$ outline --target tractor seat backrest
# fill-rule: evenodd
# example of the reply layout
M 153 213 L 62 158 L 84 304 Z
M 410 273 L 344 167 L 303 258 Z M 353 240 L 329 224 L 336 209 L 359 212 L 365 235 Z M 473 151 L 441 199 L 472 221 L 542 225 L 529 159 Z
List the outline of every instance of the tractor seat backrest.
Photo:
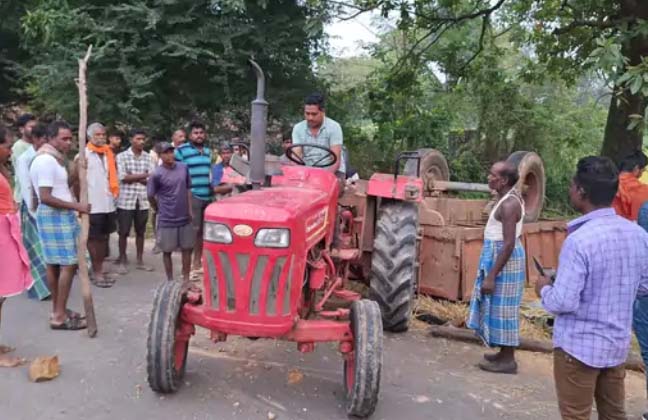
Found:
M 272 155 L 266 154 L 265 159 L 265 167 L 264 172 L 266 176 L 274 176 L 283 175 L 283 172 L 281 170 L 281 162 L 279 157 Z M 250 163 L 242 158 L 238 155 L 234 154 L 230 161 L 230 165 L 236 172 L 245 177 L 249 180 Z

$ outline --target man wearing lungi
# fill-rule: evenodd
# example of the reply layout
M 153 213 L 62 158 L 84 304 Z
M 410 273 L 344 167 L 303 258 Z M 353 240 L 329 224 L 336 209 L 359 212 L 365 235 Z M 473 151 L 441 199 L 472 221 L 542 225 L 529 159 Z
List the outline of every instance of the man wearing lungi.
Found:
M 10 175 L 6 165 L 12 153 L 13 138 L 9 130 L 0 124 L 0 250 L 0 264 L 2 268 L 0 275 L 0 311 L 6 297 L 17 295 L 30 288 L 33 282 L 29 267 L 29 259 L 20 239 L 20 223 L 10 184 Z M 6 356 L 14 349 L 0 344 L 0 367 L 10 367 L 17 366 L 22 362 L 21 358 Z
M 29 170 L 31 164 L 41 146 L 47 141 L 47 129 L 45 125 L 38 123 L 31 131 L 31 143 L 28 149 L 16 160 L 15 177 L 20 188 L 21 196 L 20 210 L 21 220 L 22 240 L 29 257 L 34 284 L 27 296 L 41 300 L 48 298 L 51 294 L 47 285 L 46 265 L 43 256 L 42 247 L 38 235 L 36 219 L 35 191 L 32 185 Z
M 77 219 L 77 212 L 89 213 L 91 207 L 74 201 L 69 187 L 67 171 L 65 165 L 65 155 L 69 152 L 73 137 L 69 125 L 63 121 L 54 121 L 47 128 L 48 142 L 41 147 L 31 165 L 30 174 L 39 202 L 36 215 L 39 237 L 41 241 L 45 261 L 47 265 L 47 275 L 50 290 L 52 294 L 53 312 L 50 318 L 50 328 L 58 330 L 75 330 L 87 328 L 86 320 L 79 313 L 69 310 L 66 306 L 77 265 L 77 239 L 80 228 Z
M 500 352 L 493 354 L 485 354 L 484 359 L 477 365 L 483 370 L 496 373 L 517 373 L 517 365 L 514 355 L 514 350 L 519 344 L 519 310 L 525 282 L 525 253 L 520 238 L 522 231 L 524 215 L 524 204 L 520 194 L 514 187 L 519 178 L 516 166 L 506 162 L 497 162 L 491 167 L 488 177 L 488 186 L 496 192 L 498 201 L 491 211 L 484 233 L 484 242 L 480 258 L 479 269 L 472 296 L 467 324 L 469 328 L 475 330 L 488 347 L 500 347 Z

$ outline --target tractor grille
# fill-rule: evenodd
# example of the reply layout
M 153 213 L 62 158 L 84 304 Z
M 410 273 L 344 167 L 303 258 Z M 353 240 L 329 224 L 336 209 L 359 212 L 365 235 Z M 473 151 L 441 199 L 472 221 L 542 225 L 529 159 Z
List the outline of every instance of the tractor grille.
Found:
M 255 256 L 239 253 L 230 253 L 223 251 L 206 251 L 205 255 L 210 287 L 211 307 L 219 311 L 234 312 L 245 312 L 251 316 L 273 316 L 290 314 L 290 291 L 292 286 L 293 256 L 259 255 Z

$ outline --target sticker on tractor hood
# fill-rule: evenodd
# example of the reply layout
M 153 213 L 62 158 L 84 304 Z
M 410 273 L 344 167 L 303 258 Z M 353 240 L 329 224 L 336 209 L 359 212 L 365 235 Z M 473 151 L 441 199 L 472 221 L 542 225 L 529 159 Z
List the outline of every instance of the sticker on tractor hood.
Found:
M 306 225 L 306 233 L 308 234 L 325 224 L 327 217 L 328 210 L 329 209 L 325 208 L 320 211 L 308 219 Z
M 238 236 L 242 237 L 246 237 L 251 236 L 253 232 L 253 228 L 251 226 L 243 224 L 238 224 L 233 227 L 233 232 Z

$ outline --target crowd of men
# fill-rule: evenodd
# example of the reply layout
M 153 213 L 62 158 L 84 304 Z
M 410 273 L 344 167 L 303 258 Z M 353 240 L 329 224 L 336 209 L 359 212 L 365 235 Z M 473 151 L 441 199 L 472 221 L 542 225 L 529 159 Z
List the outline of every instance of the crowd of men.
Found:
M 0 276 L 0 307 L 5 298 L 27 291 L 31 298 L 53 301 L 49 325 L 56 330 L 79 330 L 87 327 L 84 316 L 68 308 L 67 301 L 77 268 L 77 241 L 80 230 L 78 214 L 88 214 L 89 224 L 87 251 L 90 262 L 90 279 L 95 286 L 105 288 L 113 286 L 118 276 L 127 274 L 131 269 L 149 271 L 154 268 L 144 263 L 144 245 L 149 219 L 155 236 L 154 253 L 161 253 L 167 280 L 175 280 L 171 253 L 178 251 L 182 254 L 182 282 L 202 280 L 202 246 L 204 214 L 208 204 L 236 193 L 236 186 L 246 182 L 245 176 L 235 172 L 229 164 L 234 153 L 247 160 L 247 148 L 236 138 L 219 144 L 215 152 L 209 147 L 206 126 L 198 121 L 191 122 L 186 129 L 177 129 L 170 137 L 170 141 L 159 141 L 147 152 L 148 132 L 134 127 L 127 136 L 96 121 L 87 126 L 87 147 L 68 160 L 73 147 L 73 130 L 66 122 L 59 120 L 44 124 L 31 114 L 23 114 L 16 122 L 19 139 L 14 144 L 12 131 L 0 126 L 0 234 L 3 248 L 10 250 L 3 254 L 1 263 L 11 267 Z M 283 133 L 282 144 L 284 152 L 294 143 L 308 141 L 331 149 L 340 162 L 342 150 L 342 131 L 338 123 L 325 116 L 324 97 L 313 93 L 304 102 L 304 113 L 306 120 Z M 135 237 L 135 262 L 130 264 L 127 250 L 132 231 Z M 81 178 L 84 169 L 87 186 L 87 205 L 80 200 Z M 110 235 L 118 235 L 118 256 L 110 256 Z M 303 149 L 299 155 L 307 165 L 320 157 Z M 0 346 L 0 365 L 10 363 L 11 358 L 4 357 Z M 339 162 L 327 170 L 339 172 Z M 280 158 L 284 163 L 290 161 L 285 154 Z M 115 264 L 105 264 L 111 258 Z
M 245 160 L 245 147 L 222 142 L 214 152 L 208 145 L 206 125 L 195 120 L 146 152 L 148 132 L 134 128 L 127 137 L 96 122 L 88 125 L 85 159 L 75 156 L 69 165 L 67 157 L 72 147 L 73 131 L 63 120 L 44 125 L 27 113 L 16 121 L 20 137 L 14 144 L 12 132 L 0 125 L 0 260 L 4 272 L 0 278 L 0 311 L 5 298 L 28 290 L 28 295 L 39 300 L 52 299 L 51 329 L 74 330 L 86 328 L 85 317 L 66 306 L 77 264 L 78 214 L 89 214 L 88 254 L 90 258 L 92 282 L 98 287 L 112 287 L 116 278 L 132 269 L 150 271 L 154 269 L 144 263 L 144 239 L 150 219 L 155 236 L 155 253 L 161 253 L 167 280 L 175 280 L 171 254 L 180 250 L 184 283 L 202 278 L 203 220 L 208 204 L 233 194 L 245 178 L 233 170 L 229 163 L 235 153 Z M 586 157 L 579 161 L 568 192 L 573 208 L 583 215 L 570 222 L 556 273 L 547 270 L 534 287 L 544 308 L 554 316 L 554 375 L 560 413 L 565 420 L 589 420 L 594 400 L 601 419 L 625 419 L 624 363 L 629 351 L 633 327 L 648 366 L 648 185 L 642 181 L 648 161 L 642 152 L 635 152 L 616 165 L 605 157 Z M 485 227 L 483 246 L 467 323 L 489 347 L 499 347 L 499 352 L 485 354 L 478 367 L 488 372 L 515 374 L 518 369 L 514 349 L 519 346 L 519 311 L 525 284 L 526 256 L 521 239 L 525 214 L 523 195 L 517 188 L 519 173 L 510 162 L 496 162 L 490 169 L 487 182 L 498 198 Z M 326 116 L 322 95 L 310 95 L 304 103 L 304 120 L 282 135 L 283 163 L 294 159 L 313 166 L 322 161 L 324 149 L 308 150 L 298 144 L 317 144 L 330 150 L 336 162 L 326 168 L 343 180 L 348 174 L 341 125 Z M 110 235 L 117 233 L 119 246 L 112 270 L 105 262 L 110 258 Z M 79 200 L 81 170 L 87 173 L 88 205 Z M 135 233 L 135 261 L 131 266 L 127 251 L 131 230 Z M 15 360 L 3 354 L 9 349 L 0 345 L 0 366 L 10 366 Z M 122 148 L 125 139 L 130 147 Z M 9 159 L 14 170 L 9 172 Z

